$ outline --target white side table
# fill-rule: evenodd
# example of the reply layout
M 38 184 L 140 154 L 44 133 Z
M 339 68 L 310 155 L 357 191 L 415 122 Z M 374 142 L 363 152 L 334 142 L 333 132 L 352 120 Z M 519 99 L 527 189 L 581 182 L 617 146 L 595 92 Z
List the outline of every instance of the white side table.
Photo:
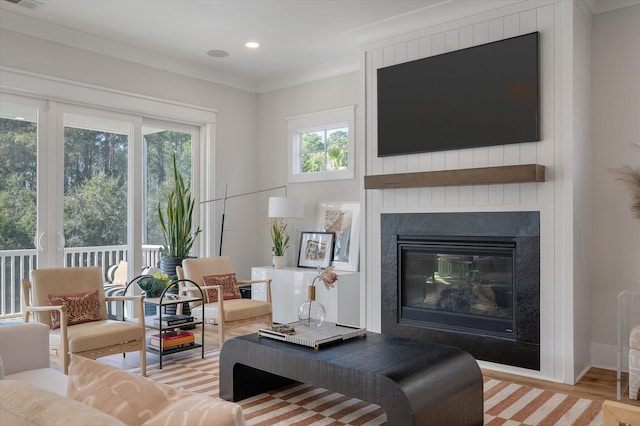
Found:
M 277 323 L 290 323 L 298 320 L 297 313 L 299 306 L 307 300 L 307 287 L 317 275 L 316 269 L 306 268 L 286 267 L 282 269 L 276 269 L 271 266 L 251 267 L 251 279 L 271 279 L 273 321 Z M 360 293 L 359 272 L 335 271 L 339 278 L 334 287 L 328 291 L 319 279 L 316 283 L 316 300 L 324 305 L 327 313 L 327 321 L 351 325 L 360 326 Z M 260 293 L 260 288 L 252 288 L 252 298 L 266 301 L 266 295 Z

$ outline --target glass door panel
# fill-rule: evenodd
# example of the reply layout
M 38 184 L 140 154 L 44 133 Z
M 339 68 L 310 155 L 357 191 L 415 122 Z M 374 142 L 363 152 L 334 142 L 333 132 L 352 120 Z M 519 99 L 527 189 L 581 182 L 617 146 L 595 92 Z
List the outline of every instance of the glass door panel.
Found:
M 36 250 L 33 245 L 36 233 L 37 165 L 38 115 L 38 101 L 12 99 L 3 95 L 0 105 L 0 317 L 16 315 L 21 311 L 20 290 L 20 280 L 29 277 L 29 273 L 36 265 Z
M 173 184 L 173 160 L 174 154 L 179 172 L 187 184 L 192 183 L 192 173 L 193 141 L 197 139 L 198 129 L 171 123 L 164 123 L 147 121 L 143 126 L 145 169 L 144 177 L 145 181 L 145 209 L 146 215 L 143 251 L 143 257 L 149 266 L 158 267 L 160 248 L 166 244 L 158 219 L 158 208 L 159 202 L 164 209 L 164 201 Z M 197 193 L 192 186 L 192 195 Z M 198 223 L 195 219 L 193 223 Z
M 64 263 L 65 267 L 86 266 L 101 266 L 106 274 L 109 267 L 127 259 L 127 246 L 128 224 L 127 218 L 128 166 L 128 153 L 132 124 L 126 121 L 111 118 L 106 115 L 95 115 L 65 112 L 64 117 L 64 152 L 63 193 Z

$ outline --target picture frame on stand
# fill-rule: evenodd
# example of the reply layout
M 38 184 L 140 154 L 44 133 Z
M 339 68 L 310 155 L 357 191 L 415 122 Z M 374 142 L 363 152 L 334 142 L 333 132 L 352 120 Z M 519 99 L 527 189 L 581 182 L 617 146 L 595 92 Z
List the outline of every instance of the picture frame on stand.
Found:
M 300 249 L 298 260 L 298 267 L 315 268 L 320 267 L 325 268 L 331 265 L 333 256 L 334 244 L 334 234 L 330 232 L 308 231 L 310 232 L 301 232 Z
M 318 209 L 317 227 L 318 231 L 331 232 L 335 234 L 333 261 L 334 269 L 342 271 L 358 271 L 359 253 L 359 232 L 360 226 L 359 222 L 360 208 L 360 204 L 356 202 L 320 202 Z

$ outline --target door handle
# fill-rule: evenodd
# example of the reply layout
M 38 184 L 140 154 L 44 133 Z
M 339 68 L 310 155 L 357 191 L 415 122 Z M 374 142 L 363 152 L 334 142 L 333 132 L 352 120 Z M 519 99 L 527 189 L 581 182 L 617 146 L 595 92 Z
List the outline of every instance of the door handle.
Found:
M 57 248 L 56 246 L 57 251 L 62 251 L 64 248 L 66 241 L 62 233 L 56 233 Z
M 44 251 L 44 247 L 43 242 L 45 235 L 45 233 L 42 233 L 39 235 L 36 234 L 34 237 L 34 246 L 35 246 L 37 250 L 42 252 Z

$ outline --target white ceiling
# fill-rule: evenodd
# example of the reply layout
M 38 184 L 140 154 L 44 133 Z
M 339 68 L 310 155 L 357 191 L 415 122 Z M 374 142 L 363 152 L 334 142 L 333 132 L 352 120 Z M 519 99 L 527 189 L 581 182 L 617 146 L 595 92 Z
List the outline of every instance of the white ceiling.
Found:
M 342 73 L 358 69 L 362 44 L 373 42 L 377 38 L 410 31 L 460 16 L 473 14 L 526 0 L 36 0 L 41 6 L 30 10 L 24 4 L 38 5 L 32 0 L 24 0 L 23 6 L 10 3 L 17 0 L 0 0 L 0 28 L 20 32 L 53 41 L 252 91 L 262 92 L 294 83 L 297 77 L 308 79 Z M 206 52 L 213 49 L 226 50 L 230 55 L 224 58 L 209 57 Z M 243 43 L 250 40 L 261 42 L 261 48 L 254 50 L 246 48 Z M 630 0 L 605 0 L 610 3 Z

